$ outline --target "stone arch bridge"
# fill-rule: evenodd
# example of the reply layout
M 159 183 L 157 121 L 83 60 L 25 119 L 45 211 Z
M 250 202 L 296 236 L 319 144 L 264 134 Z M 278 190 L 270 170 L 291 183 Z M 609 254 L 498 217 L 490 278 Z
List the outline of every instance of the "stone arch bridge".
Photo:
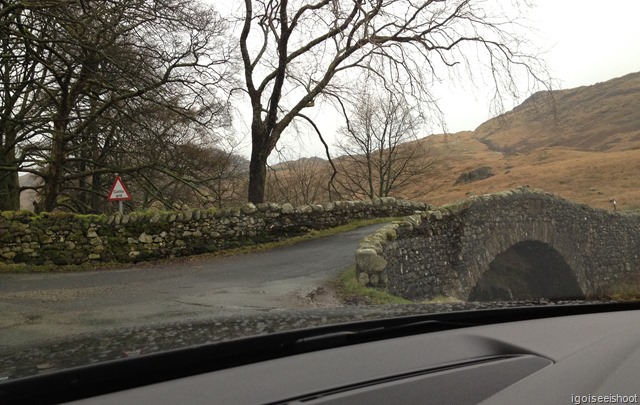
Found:
M 356 254 L 356 270 L 359 281 L 366 285 L 386 290 L 409 299 L 419 300 L 445 296 L 467 301 L 480 300 L 577 299 L 600 296 L 615 286 L 631 283 L 640 288 L 640 214 L 616 213 L 574 203 L 542 191 L 520 188 L 513 191 L 474 197 L 456 204 L 433 209 L 385 227 L 377 233 L 363 240 Z

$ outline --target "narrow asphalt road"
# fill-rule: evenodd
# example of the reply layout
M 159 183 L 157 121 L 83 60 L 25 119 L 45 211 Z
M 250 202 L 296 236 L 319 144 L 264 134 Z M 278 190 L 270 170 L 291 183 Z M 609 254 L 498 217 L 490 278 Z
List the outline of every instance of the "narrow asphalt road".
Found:
M 109 270 L 94 272 L 54 274 L 0 274 L 0 350 L 29 345 L 42 340 L 119 327 L 149 325 L 188 319 L 196 319 L 265 311 L 275 311 L 308 306 L 333 306 L 338 305 L 326 287 L 327 282 L 354 261 L 354 252 L 359 240 L 383 225 L 373 225 L 337 235 L 263 252 L 223 258 L 201 259 L 186 262 L 121 270 Z M 312 300 L 308 297 L 309 293 L 324 286 Z

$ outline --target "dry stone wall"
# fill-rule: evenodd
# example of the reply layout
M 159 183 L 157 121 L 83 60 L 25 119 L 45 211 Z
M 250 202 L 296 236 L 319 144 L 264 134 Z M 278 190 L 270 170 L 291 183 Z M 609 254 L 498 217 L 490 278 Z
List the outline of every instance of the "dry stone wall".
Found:
M 264 242 L 268 242 L 303 234 L 311 230 L 317 230 L 342 225 L 353 219 L 368 219 L 381 217 L 409 215 L 426 208 L 425 203 L 418 203 L 387 197 L 368 202 L 362 201 L 347 201 L 295 207 L 290 204 L 247 204 L 240 208 L 217 211 L 207 210 L 187 210 L 176 212 L 150 212 L 108 216 L 61 213 L 4 212 L 0 213 L 0 262 L 8 264 L 21 263 L 38 265 L 45 264 L 80 264 L 90 262 L 131 262 L 197 254 Z

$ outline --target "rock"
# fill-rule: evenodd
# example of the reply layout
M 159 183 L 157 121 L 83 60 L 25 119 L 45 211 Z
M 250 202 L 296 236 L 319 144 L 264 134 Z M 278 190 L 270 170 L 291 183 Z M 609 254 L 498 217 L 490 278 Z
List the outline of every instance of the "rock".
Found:
M 153 242 L 153 238 L 149 235 L 148 235 L 144 232 L 139 236 L 138 241 L 142 243 L 151 243 Z
M 11 260 L 13 260 L 17 254 L 16 252 L 10 251 L 8 252 L 3 252 L 1 256 L 6 259 Z
M 286 203 L 281 206 L 281 210 L 282 214 L 292 214 L 296 211 L 295 210 L 292 204 L 288 203 Z
M 397 230 L 397 225 L 392 224 L 384 227 L 383 230 L 385 234 L 387 240 L 392 241 L 396 240 L 397 239 L 397 235 L 396 228 Z
M 477 181 L 483 180 L 488 178 L 494 176 L 491 166 L 482 166 L 467 172 L 461 174 L 453 185 L 466 184 Z
M 387 265 L 387 261 L 383 258 L 377 254 L 377 252 L 373 249 L 361 248 L 356 251 L 356 266 L 359 271 L 363 271 L 367 273 L 378 273 L 384 271 Z
M 332 212 L 333 211 L 335 207 L 335 203 L 331 202 L 326 203 L 322 204 L 324 211 L 328 212 Z
M 311 206 L 309 205 L 301 205 L 303 206 L 299 206 L 296 210 L 297 213 L 305 214 L 309 214 L 313 212 L 313 210 Z
M 393 197 L 381 197 L 380 199 L 383 206 L 391 206 L 395 205 L 396 201 L 397 200 Z
M 252 203 L 250 202 L 242 206 L 240 209 L 241 212 L 246 215 L 250 215 L 258 211 L 257 207 Z

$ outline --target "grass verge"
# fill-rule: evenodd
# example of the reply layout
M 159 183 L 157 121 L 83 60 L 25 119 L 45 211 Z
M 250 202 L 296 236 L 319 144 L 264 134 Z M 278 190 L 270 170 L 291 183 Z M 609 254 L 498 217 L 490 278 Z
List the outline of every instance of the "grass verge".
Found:
M 38 273 L 61 272 L 76 272 L 119 269 L 138 268 L 168 264 L 191 262 L 219 257 L 233 256 L 270 250 L 275 248 L 291 246 L 302 242 L 331 236 L 366 226 L 383 223 L 390 222 L 399 218 L 378 218 L 367 220 L 356 220 L 337 227 L 320 230 L 314 230 L 304 235 L 267 243 L 258 244 L 223 250 L 217 252 L 148 261 L 135 263 L 103 262 L 72 265 L 33 265 L 20 263 L 16 264 L 0 264 L 0 273 Z
M 411 304 L 415 302 L 393 295 L 387 292 L 363 286 L 357 281 L 355 273 L 355 264 L 348 268 L 336 278 L 335 283 L 336 292 L 340 300 L 348 304 L 367 304 L 372 305 L 395 304 Z
M 599 299 L 621 301 L 636 301 L 640 300 L 640 272 L 636 272 L 613 284 L 596 298 Z

